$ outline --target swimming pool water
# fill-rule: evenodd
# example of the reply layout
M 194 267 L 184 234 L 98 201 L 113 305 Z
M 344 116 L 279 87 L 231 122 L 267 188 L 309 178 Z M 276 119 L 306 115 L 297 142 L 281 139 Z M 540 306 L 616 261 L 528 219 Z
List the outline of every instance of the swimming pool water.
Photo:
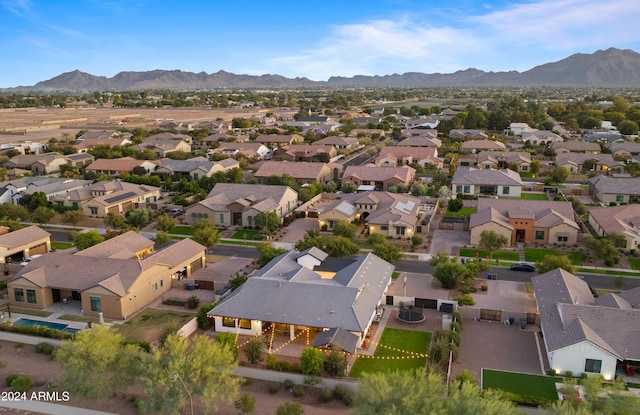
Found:
M 13 322 L 14 325 L 29 326 L 44 326 L 54 330 L 58 330 L 64 332 L 73 333 L 77 333 L 78 329 L 69 328 L 67 324 L 50 322 L 46 321 L 36 320 L 25 318 L 21 318 Z

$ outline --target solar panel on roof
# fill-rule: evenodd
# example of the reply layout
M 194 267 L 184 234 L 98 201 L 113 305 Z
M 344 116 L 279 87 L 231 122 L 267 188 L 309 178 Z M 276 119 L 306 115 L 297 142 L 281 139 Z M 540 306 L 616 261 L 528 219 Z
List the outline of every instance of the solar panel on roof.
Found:
M 135 192 L 129 192 L 119 195 L 106 199 L 105 198 L 105 202 L 110 203 L 114 203 L 118 201 L 130 198 L 137 195 L 136 194 Z

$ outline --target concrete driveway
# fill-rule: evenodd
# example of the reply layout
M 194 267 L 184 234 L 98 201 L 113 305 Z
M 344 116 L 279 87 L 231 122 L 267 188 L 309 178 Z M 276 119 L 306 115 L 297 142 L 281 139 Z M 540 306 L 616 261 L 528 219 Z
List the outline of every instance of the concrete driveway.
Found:
M 312 229 L 319 230 L 319 225 L 317 219 L 304 218 L 305 219 L 296 219 L 290 224 L 286 227 L 286 234 L 280 238 L 279 238 L 278 242 L 283 243 L 295 244 L 298 240 L 302 240 L 307 231 Z
M 429 253 L 433 255 L 442 251 L 447 252 L 450 256 L 455 256 L 459 255 L 460 248 L 465 245 L 468 245 L 470 240 L 470 231 L 457 231 L 451 230 L 435 229 L 434 231 Z

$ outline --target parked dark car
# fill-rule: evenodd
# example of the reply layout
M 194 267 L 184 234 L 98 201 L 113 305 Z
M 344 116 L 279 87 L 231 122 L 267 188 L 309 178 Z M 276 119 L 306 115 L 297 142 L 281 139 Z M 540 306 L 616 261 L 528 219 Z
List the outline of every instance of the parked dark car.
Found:
M 530 272 L 534 272 L 535 271 L 535 267 L 532 265 L 524 263 L 520 263 L 522 264 L 516 264 L 511 266 L 511 270 L 520 271 Z

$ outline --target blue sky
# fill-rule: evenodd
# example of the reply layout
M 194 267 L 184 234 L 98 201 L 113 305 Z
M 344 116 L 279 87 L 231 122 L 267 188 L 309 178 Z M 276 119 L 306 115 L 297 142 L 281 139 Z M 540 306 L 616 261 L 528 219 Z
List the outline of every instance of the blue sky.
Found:
M 121 71 L 140 71 L 160 69 L 213 73 L 222 70 L 238 74 L 277 74 L 289 77 L 307 77 L 313 80 L 327 80 L 330 76 L 379 75 L 408 72 L 449 73 L 470 68 L 488 71 L 527 70 L 537 65 L 562 59 L 574 53 L 590 53 L 611 47 L 640 51 L 640 30 L 636 29 L 640 16 L 640 0 L 488 0 L 484 1 L 400 0 L 326 0 L 313 2 L 248 0 L 76 0 L 0 0 L 0 87 L 30 85 L 76 69 L 96 75 L 111 77 Z

